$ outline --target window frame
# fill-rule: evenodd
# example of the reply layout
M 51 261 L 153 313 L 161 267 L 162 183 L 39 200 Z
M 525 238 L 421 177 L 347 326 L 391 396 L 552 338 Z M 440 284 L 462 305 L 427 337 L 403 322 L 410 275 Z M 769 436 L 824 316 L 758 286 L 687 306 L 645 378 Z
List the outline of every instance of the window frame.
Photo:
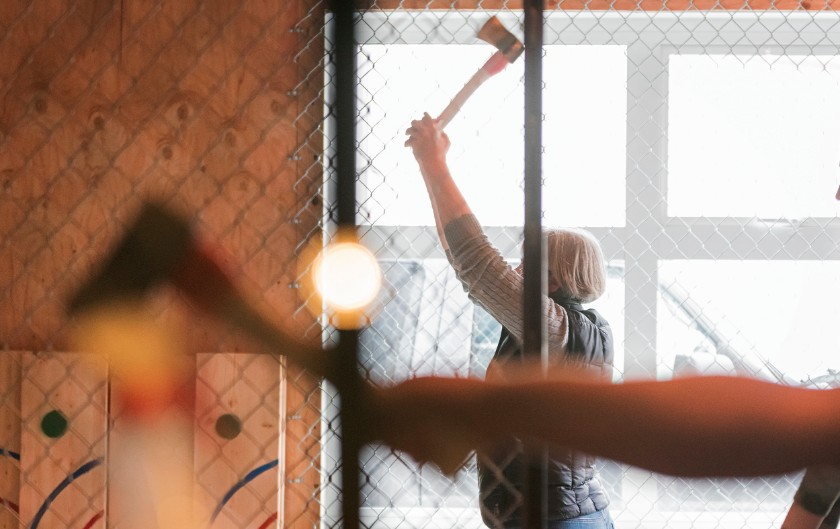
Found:
M 840 55 L 840 14 L 829 12 L 629 12 L 554 12 L 545 14 L 546 44 L 619 44 L 627 47 L 627 120 L 625 154 L 625 227 L 587 227 L 601 243 L 607 259 L 624 262 L 624 324 L 625 380 L 654 378 L 656 373 L 658 269 L 660 261 L 678 259 L 759 261 L 801 259 L 840 261 L 840 246 L 831 242 L 840 240 L 840 217 L 811 217 L 796 219 L 760 219 L 741 217 L 684 217 L 667 215 L 668 143 L 668 62 L 671 55 L 709 52 L 824 54 Z M 356 39 L 361 43 L 431 44 L 429 35 L 439 35 L 451 45 L 475 43 L 474 30 L 488 15 L 480 11 L 370 12 L 361 15 Z M 434 226 L 400 226 L 364 225 L 362 240 L 384 260 L 442 258 Z M 508 260 L 520 256 L 521 227 L 487 226 L 488 235 Z M 658 493 L 648 471 L 629 468 L 624 480 L 640 486 L 638 493 L 655 504 Z M 623 508 L 621 524 L 644 520 L 646 525 L 656 525 L 657 513 Z M 691 524 L 708 514 L 683 511 L 675 518 L 662 511 L 663 527 L 684 516 Z M 521 15 L 508 12 L 497 14 L 508 27 L 517 26 Z M 742 526 L 743 516 L 719 512 L 713 521 L 720 523 L 731 518 Z M 744 44 L 746 35 L 755 45 Z

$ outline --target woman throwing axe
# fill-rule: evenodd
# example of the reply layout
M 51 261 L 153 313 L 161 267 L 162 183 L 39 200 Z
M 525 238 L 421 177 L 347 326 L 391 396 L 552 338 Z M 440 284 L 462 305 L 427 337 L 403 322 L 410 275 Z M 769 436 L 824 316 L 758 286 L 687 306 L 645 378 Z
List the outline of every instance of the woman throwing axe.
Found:
M 406 145 L 411 148 L 420 168 L 430 198 L 441 243 L 457 276 L 470 296 L 504 326 L 494 357 L 487 371 L 488 381 L 502 381 L 525 362 L 522 353 L 523 322 L 522 307 L 524 284 L 521 268 L 512 268 L 490 243 L 450 173 L 446 160 L 450 142 L 435 120 L 426 113 L 421 120 L 412 121 Z M 594 310 L 584 308 L 582 304 L 593 301 L 603 294 L 606 284 L 605 263 L 598 242 L 584 230 L 547 230 L 548 294 L 543 300 L 543 312 L 547 327 L 547 340 L 551 364 L 574 365 L 594 376 L 609 380 L 612 372 L 613 338 L 607 321 Z M 554 447 L 549 451 L 547 504 L 549 529 L 612 528 L 612 522 L 608 510 L 609 501 L 596 471 L 594 458 L 586 454 Z M 501 439 L 478 454 L 479 480 L 482 518 L 489 527 L 519 528 L 524 454 L 520 439 L 512 436 Z M 490 406 L 484 411 L 502 421 L 507 420 L 503 412 Z

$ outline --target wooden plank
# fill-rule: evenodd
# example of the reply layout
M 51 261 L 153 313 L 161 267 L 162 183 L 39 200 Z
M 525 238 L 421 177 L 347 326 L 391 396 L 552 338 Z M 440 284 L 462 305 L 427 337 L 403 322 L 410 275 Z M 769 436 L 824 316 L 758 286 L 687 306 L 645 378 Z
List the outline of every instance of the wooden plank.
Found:
M 621 0 L 614 1 L 606 0 L 546 0 L 544 12 L 561 11 L 662 11 L 670 12 L 681 11 L 713 11 L 736 10 L 740 11 L 793 10 L 836 10 L 840 4 L 835 0 L 830 1 L 792 0 Z M 408 10 L 490 10 L 521 11 L 523 7 L 523 0 L 462 0 L 455 2 L 451 0 L 378 0 L 375 10 L 387 11 Z
M 2 351 L 0 355 L 0 529 L 19 529 L 20 453 L 20 352 L 14 351 Z
M 90 355 L 63 353 L 28 353 L 22 353 L 21 412 L 21 453 L 20 514 L 21 522 L 31 529 L 59 527 L 102 527 L 105 507 L 105 485 L 104 458 L 106 451 L 107 423 L 107 373 L 104 360 Z
M 270 245 L 278 255 L 296 255 L 311 240 L 320 240 L 322 236 L 324 166 L 317 156 L 324 151 L 324 138 L 320 131 L 324 121 L 323 106 L 325 72 L 322 63 L 325 51 L 324 39 L 311 39 L 309 35 L 321 34 L 326 7 L 324 3 L 316 5 L 304 0 L 288 1 L 286 13 L 278 22 L 274 35 L 284 35 L 284 45 L 296 58 L 276 77 L 288 94 L 293 94 L 281 121 L 275 126 L 277 140 L 290 147 L 285 151 L 291 162 L 280 168 L 279 177 L 270 185 L 270 196 L 290 212 L 293 223 L 284 223 L 272 234 Z M 283 416 L 286 423 L 285 432 L 286 471 L 284 475 L 284 527 L 291 529 L 310 529 L 321 525 L 322 454 L 321 410 L 330 404 L 321 402 L 322 388 L 318 379 L 290 365 L 287 374 L 286 410 Z M 300 336 L 321 338 L 321 326 L 304 310 L 305 296 L 299 289 L 292 290 L 296 295 L 292 297 L 282 293 L 280 288 L 273 288 L 270 297 L 277 306 L 275 312 L 280 315 L 294 315 L 284 317 L 284 323 L 293 326 Z M 288 286 L 296 285 L 299 280 L 294 266 L 285 268 L 282 282 L 278 281 L 278 286 L 289 292 Z
M 195 467 L 197 471 L 195 496 L 199 505 L 210 508 L 209 528 L 220 529 L 282 527 L 282 509 L 278 508 L 278 498 L 282 497 L 278 488 L 284 465 L 283 450 L 284 435 L 281 418 L 284 408 L 282 397 L 285 393 L 284 371 L 277 359 L 269 355 L 234 353 L 198 354 L 196 382 L 196 422 Z

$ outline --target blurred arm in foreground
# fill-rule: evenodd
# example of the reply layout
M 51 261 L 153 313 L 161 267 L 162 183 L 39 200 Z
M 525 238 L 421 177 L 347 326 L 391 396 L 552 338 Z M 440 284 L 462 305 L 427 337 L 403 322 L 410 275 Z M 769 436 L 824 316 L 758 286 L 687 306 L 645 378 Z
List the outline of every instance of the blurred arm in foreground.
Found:
M 372 400 L 371 436 L 408 453 L 420 462 L 433 462 L 446 472 L 454 472 L 472 450 L 493 445 L 500 437 L 513 435 L 552 443 L 665 474 L 684 476 L 754 476 L 787 472 L 819 464 L 840 464 L 840 390 L 814 390 L 785 386 L 739 377 L 701 377 L 664 381 L 642 381 L 619 384 L 551 377 L 547 380 L 525 379 L 495 383 L 466 379 L 418 378 L 378 391 Z

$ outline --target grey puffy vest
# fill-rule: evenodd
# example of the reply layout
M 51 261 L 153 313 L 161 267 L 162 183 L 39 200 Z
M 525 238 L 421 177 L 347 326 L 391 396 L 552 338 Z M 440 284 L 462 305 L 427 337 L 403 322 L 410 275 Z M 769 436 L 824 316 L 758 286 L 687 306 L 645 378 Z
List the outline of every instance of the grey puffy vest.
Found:
M 549 458 L 547 470 L 548 484 L 547 498 L 548 520 L 566 520 L 604 510 L 610 504 L 594 466 L 595 458 L 578 452 L 552 447 L 549 451 Z M 491 453 L 478 455 L 478 472 L 482 518 L 488 527 L 521 526 L 522 486 L 525 459 L 520 441 L 511 439 Z M 595 310 L 583 308 L 578 302 L 569 299 L 552 296 L 553 300 L 565 308 L 569 318 L 569 336 L 566 361 L 578 364 L 585 364 L 608 369 L 613 364 L 613 338 L 609 325 Z M 521 346 L 504 327 L 492 362 L 502 365 L 522 358 Z

